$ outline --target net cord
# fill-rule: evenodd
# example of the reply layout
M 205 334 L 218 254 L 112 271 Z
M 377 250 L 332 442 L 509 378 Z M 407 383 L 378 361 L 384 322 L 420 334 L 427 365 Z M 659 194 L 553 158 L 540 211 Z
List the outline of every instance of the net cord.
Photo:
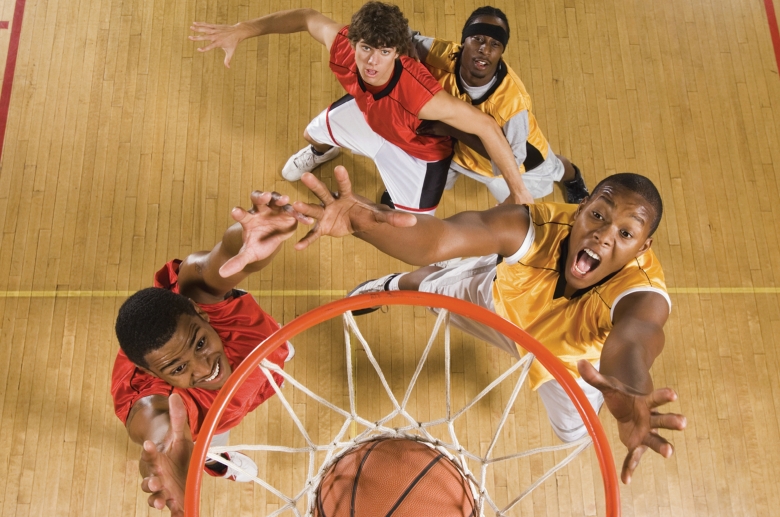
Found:
M 540 447 L 496 458 L 491 456 L 516 399 L 527 378 L 534 356 L 529 352 L 494 380 L 462 408 L 453 414 L 451 399 L 451 355 L 449 311 L 441 308 L 432 332 L 402 399 L 399 403 L 351 312 L 343 313 L 349 404 L 348 412 L 313 392 L 275 364 L 265 360 L 259 366 L 308 446 L 296 448 L 280 446 L 246 444 L 210 447 L 207 457 L 249 477 L 284 503 L 267 517 L 274 517 L 288 510 L 301 517 L 297 504 L 303 497 L 307 496 L 307 517 L 313 514 L 318 486 L 328 469 L 346 452 L 362 443 L 382 437 L 406 438 L 424 443 L 443 453 L 458 467 L 469 482 L 480 516 L 484 515 L 485 505 L 490 506 L 497 516 L 505 515 L 534 489 L 570 462 L 593 442 L 589 435 L 577 441 L 554 446 Z M 300 454 L 308 454 L 307 480 L 304 487 L 294 496 L 288 497 L 265 480 L 246 471 L 222 456 L 222 452 L 235 452 L 245 450 Z M 502 509 L 492 499 L 486 487 L 488 469 L 491 465 L 537 454 L 564 450 L 573 449 L 562 461 L 552 467 Z M 506 379 L 520 368 L 521 372 L 508 399 L 485 454 L 481 456 L 465 449 L 458 440 L 454 422 Z M 444 329 L 445 397 L 446 417 L 428 422 L 418 422 L 405 408 L 443 324 Z M 351 351 L 353 334 L 358 340 L 393 406 L 393 410 L 375 423 L 357 415 Z M 329 443 L 320 445 L 313 441 L 271 373 L 279 374 L 288 383 L 318 403 L 341 415 L 345 420 L 339 431 Z M 444 442 L 431 435 L 427 428 L 446 424 L 451 442 Z M 352 439 L 342 441 L 352 424 L 358 424 L 366 428 Z M 409 425 L 393 428 L 383 424 L 400 415 L 408 421 Z M 480 464 L 478 479 L 469 468 L 468 459 Z M 315 471 L 317 452 L 326 452 L 325 458 Z

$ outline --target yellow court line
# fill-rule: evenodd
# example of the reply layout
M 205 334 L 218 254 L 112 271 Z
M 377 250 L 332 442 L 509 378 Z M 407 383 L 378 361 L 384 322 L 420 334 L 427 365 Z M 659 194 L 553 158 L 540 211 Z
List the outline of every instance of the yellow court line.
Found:
M 94 298 L 117 297 L 128 297 L 137 291 L 131 290 L 75 290 L 71 291 L 41 290 L 9 290 L 0 292 L 0 299 L 5 298 Z M 780 288 L 774 287 L 720 287 L 716 288 L 696 287 L 670 287 L 667 292 L 671 294 L 780 294 Z M 249 292 L 257 297 L 280 297 L 289 296 L 293 297 L 306 296 L 337 297 L 343 297 L 347 295 L 347 290 L 328 290 L 312 289 L 310 290 L 254 290 Z

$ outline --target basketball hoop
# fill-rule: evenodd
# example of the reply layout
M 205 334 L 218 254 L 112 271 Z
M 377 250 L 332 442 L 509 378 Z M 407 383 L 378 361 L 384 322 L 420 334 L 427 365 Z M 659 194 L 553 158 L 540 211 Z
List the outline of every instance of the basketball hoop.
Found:
M 238 468 L 219 454 L 226 451 L 247 450 L 307 455 L 307 476 L 303 487 L 294 494 L 286 494 L 263 479 L 253 476 L 256 482 L 278 498 L 281 506 L 272 516 L 287 511 L 295 515 L 312 515 L 319 486 L 331 467 L 347 453 L 364 444 L 378 439 L 397 438 L 421 442 L 436 450 L 458 469 L 471 488 L 479 515 L 491 510 L 495 515 L 505 515 L 529 493 L 555 472 L 567 464 L 592 442 L 604 483 L 606 517 L 620 517 L 620 507 L 618 482 L 609 443 L 596 413 L 576 382 L 560 361 L 538 342 L 513 324 L 488 310 L 455 298 L 413 291 L 388 291 L 346 298 L 329 303 L 298 317 L 267 338 L 236 369 L 221 389 L 203 423 L 191 457 L 185 496 L 185 512 L 188 517 L 199 517 L 203 466 L 207 458 Z M 582 418 L 589 435 L 575 442 L 544 447 L 497 456 L 496 444 L 534 359 L 538 360 L 562 386 Z M 441 308 L 432 332 L 402 397 L 395 396 L 371 348 L 359 329 L 351 311 L 372 307 L 397 305 Z M 271 444 L 208 448 L 225 407 L 241 385 L 258 366 L 274 387 L 279 402 L 284 406 L 306 445 L 295 447 Z M 275 365 L 263 360 L 277 347 L 314 326 L 343 315 L 349 402 L 349 408 L 342 408 L 320 396 Z M 500 332 L 529 352 L 499 375 L 458 410 L 452 407 L 450 364 L 451 360 L 449 313 L 466 317 Z M 486 489 L 487 470 L 496 465 L 531 455 L 572 448 L 566 457 L 510 500 L 500 506 Z M 515 382 L 487 449 L 481 454 L 468 450 L 459 442 L 454 423 L 499 385 Z M 443 329 L 444 340 L 444 381 L 445 414 L 430 421 L 420 421 L 408 410 L 407 403 L 427 360 Z M 390 401 L 393 409 L 378 418 L 368 419 L 357 414 L 355 400 L 356 394 L 353 376 L 353 334 L 379 378 L 382 392 Z M 308 400 L 321 404 L 344 419 L 335 435 L 322 443 L 315 443 L 282 391 L 273 379 L 272 372 L 283 376 L 286 386 L 305 394 Z M 303 514 L 296 505 L 306 497 L 306 509 Z M 348 437 L 351 428 L 354 436 Z

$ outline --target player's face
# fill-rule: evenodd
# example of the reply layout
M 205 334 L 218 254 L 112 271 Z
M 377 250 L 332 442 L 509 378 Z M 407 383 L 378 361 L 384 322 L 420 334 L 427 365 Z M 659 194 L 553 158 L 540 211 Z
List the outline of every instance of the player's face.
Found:
M 395 48 L 374 48 L 361 39 L 357 44 L 355 48 L 355 59 L 358 70 L 364 82 L 373 86 L 381 86 L 390 81 L 393 73 L 396 59 L 398 54 Z
M 595 194 L 592 199 L 585 200 L 578 208 L 570 235 L 569 250 L 565 270 L 565 277 L 568 286 L 573 290 L 589 287 L 597 283 L 607 276 L 617 271 L 649 249 L 652 241 L 648 236 L 654 215 L 653 210 L 642 197 L 635 193 L 610 186 L 606 186 Z
M 210 390 L 217 390 L 223 386 L 232 370 L 224 351 L 222 342 L 217 333 L 206 320 L 207 316 L 185 314 L 180 316 L 176 330 L 171 338 L 160 348 L 147 354 L 145 358 L 149 365 L 148 372 L 162 379 L 172 386 L 180 388 L 200 388 Z
M 470 86 L 481 86 L 488 83 L 495 75 L 504 50 L 503 44 L 499 41 L 484 35 L 475 35 L 467 37 L 463 44 L 461 56 L 461 72 L 463 80 Z M 507 30 L 506 24 L 500 18 L 493 16 L 479 16 L 472 23 L 486 23 L 499 26 Z

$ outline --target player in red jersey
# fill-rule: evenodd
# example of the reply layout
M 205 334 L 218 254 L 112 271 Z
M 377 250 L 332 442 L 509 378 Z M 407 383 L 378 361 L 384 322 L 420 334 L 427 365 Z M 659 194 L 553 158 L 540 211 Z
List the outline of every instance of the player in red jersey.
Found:
M 234 209 L 231 216 L 238 222 L 226 230 L 222 239 L 212 250 L 193 253 L 184 259 L 169 262 L 155 274 L 154 286 L 135 293 L 121 306 L 116 323 L 116 332 L 121 348 L 114 365 L 111 389 L 117 416 L 124 422 L 130 438 L 143 447 L 139 463 L 143 491 L 151 493 L 148 505 L 161 509 L 167 505 L 174 516 L 181 515 L 186 477 L 193 442 L 211 405 L 230 374 L 256 346 L 280 326 L 259 307 L 252 295 L 234 288 L 246 277 L 268 265 L 284 240 L 293 235 L 299 215 L 288 206 L 289 197 L 272 193 L 252 192 L 252 210 Z M 227 445 L 228 431 L 275 392 L 259 368 L 241 388 L 229 406 L 211 445 Z M 208 473 L 239 481 L 251 481 L 250 477 L 215 461 L 205 466 Z M 247 472 L 256 474 L 258 468 L 247 456 L 231 452 L 228 458 Z M 291 346 L 286 344 L 274 351 L 268 359 L 281 367 L 291 356 Z
M 292 157 L 281 172 L 287 180 L 295 181 L 305 172 L 335 157 L 342 146 L 374 160 L 396 208 L 419 213 L 433 213 L 442 195 L 452 153 L 452 140 L 446 136 L 416 134 L 422 120 L 438 120 L 458 129 L 478 136 L 492 159 L 498 172 L 505 177 L 514 200 L 521 203 L 532 203 L 533 199 L 520 178 L 514 155 L 500 128 L 490 116 L 446 93 L 423 65 L 408 56 L 410 43 L 407 20 L 396 6 L 379 2 L 368 2 L 355 13 L 347 27 L 311 9 L 299 9 L 279 12 L 234 25 L 218 25 L 195 22 L 190 28 L 199 34 L 189 37 L 194 41 L 210 41 L 200 52 L 221 48 L 225 51 L 225 65 L 228 66 L 238 44 L 245 39 L 271 33 L 291 33 L 305 31 L 330 51 L 330 67 L 348 94 L 320 114 L 306 129 L 304 136 L 311 144 Z

